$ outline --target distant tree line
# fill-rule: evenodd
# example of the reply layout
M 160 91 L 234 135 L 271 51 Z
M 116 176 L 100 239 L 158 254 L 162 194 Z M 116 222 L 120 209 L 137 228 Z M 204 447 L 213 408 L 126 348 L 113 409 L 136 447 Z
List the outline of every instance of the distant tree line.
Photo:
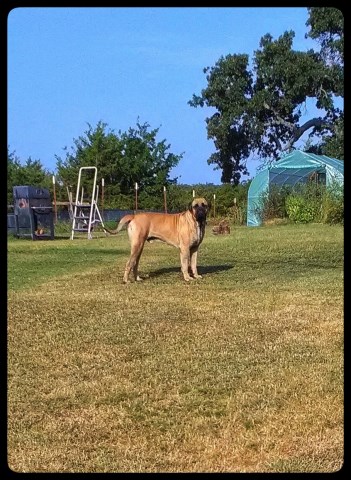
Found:
M 135 208 L 135 184 L 138 183 L 138 210 L 164 210 L 165 206 L 169 212 L 181 211 L 188 207 L 193 195 L 206 197 L 213 205 L 213 211 L 218 215 L 226 215 L 235 202 L 241 202 L 242 208 L 246 210 L 246 199 L 249 182 L 236 186 L 229 184 L 220 185 L 208 184 L 185 185 L 176 183 L 178 179 L 169 177 L 171 169 L 176 166 L 182 157 L 169 152 L 170 147 L 165 140 L 157 141 L 158 129 L 151 129 L 147 123 L 141 124 L 137 122 L 136 128 L 131 128 L 126 132 L 119 131 L 117 135 L 101 121 L 93 128 L 90 124 L 83 135 L 73 141 L 74 145 L 69 149 L 65 148 L 66 153 L 65 158 L 56 156 L 55 191 L 57 201 L 67 202 L 71 191 L 75 200 L 79 169 L 86 166 L 96 166 L 98 174 L 97 181 L 100 190 L 99 201 L 101 205 L 102 179 L 104 180 L 104 191 L 103 208 L 129 210 Z M 9 206 L 13 203 L 13 185 L 31 185 L 46 188 L 53 194 L 52 172 L 44 168 L 40 160 L 28 159 L 23 166 L 15 152 L 8 152 L 8 188 L 7 197 Z M 89 197 L 92 181 L 88 174 L 82 177 L 82 185 Z M 166 187 L 166 197 L 163 191 Z

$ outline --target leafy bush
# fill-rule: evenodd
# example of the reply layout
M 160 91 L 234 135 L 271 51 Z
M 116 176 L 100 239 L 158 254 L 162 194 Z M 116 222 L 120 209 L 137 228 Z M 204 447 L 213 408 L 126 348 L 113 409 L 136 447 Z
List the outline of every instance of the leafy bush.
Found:
M 344 224 L 344 201 L 343 186 L 336 183 L 334 183 L 329 187 L 327 188 L 323 197 L 322 208 L 322 222 L 329 224 Z
M 257 209 L 257 213 L 263 221 L 270 220 L 276 218 L 286 218 L 287 214 L 285 204 L 286 197 L 288 196 L 291 191 L 291 187 L 287 186 L 280 187 L 276 185 L 272 184 L 269 189 L 269 191 L 264 192 L 261 196 Z
M 227 215 L 230 221 L 235 225 L 241 225 L 246 224 L 247 216 L 247 208 L 242 208 L 235 205 L 234 206 L 229 208 L 227 212 Z
M 313 221 L 330 224 L 343 224 L 344 214 L 344 207 L 343 186 L 335 182 L 327 187 L 323 185 L 312 183 L 296 185 L 292 194 L 287 197 L 286 202 L 286 209 L 289 217 L 292 221 L 300 223 L 308 223 Z
M 298 223 L 320 222 L 330 224 L 344 224 L 344 206 L 343 187 L 335 182 L 331 185 L 327 187 L 325 185 L 312 182 L 308 183 L 299 183 L 292 187 L 286 186 L 280 187 L 273 185 L 262 195 L 258 206 L 256 210 L 262 221 L 266 221 L 278 218 L 283 219 L 287 218 L 292 221 Z
M 285 204 L 287 213 L 290 220 L 297 223 L 308 223 L 314 221 L 318 215 L 320 208 L 317 203 L 313 199 L 309 200 L 301 196 L 294 194 L 290 194 L 286 199 Z

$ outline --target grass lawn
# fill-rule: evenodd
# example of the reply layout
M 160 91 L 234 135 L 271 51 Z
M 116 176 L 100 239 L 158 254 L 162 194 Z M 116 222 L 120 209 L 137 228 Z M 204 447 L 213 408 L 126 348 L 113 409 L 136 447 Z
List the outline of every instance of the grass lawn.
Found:
M 83 238 L 34 241 L 8 237 L 8 316 L 7 320 L 8 382 L 8 466 L 17 472 L 334 472 L 342 468 L 344 453 L 344 340 L 343 311 L 344 293 L 343 274 L 344 232 L 342 227 L 311 224 L 232 228 L 231 235 L 213 235 L 208 227 L 198 255 L 198 271 L 204 278 L 187 283 L 182 280 L 178 250 L 160 243 L 146 244 L 140 263 L 142 282 L 122 284 L 124 267 L 129 255 L 129 243 L 125 231 L 114 237 L 98 234 L 91 240 Z

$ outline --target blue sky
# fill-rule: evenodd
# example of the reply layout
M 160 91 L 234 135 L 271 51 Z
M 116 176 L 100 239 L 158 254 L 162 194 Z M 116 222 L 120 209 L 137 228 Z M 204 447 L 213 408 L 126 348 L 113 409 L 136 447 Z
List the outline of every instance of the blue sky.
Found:
M 152 129 L 159 128 L 157 142 L 165 139 L 170 146 L 168 153 L 184 154 L 178 166 L 171 173 L 171 177 L 178 177 L 178 183 L 209 183 L 220 184 L 221 171 L 207 164 L 207 159 L 215 150 L 213 141 L 207 139 L 205 118 L 213 113 L 208 108 L 191 108 L 187 102 L 207 86 L 203 67 L 213 66 L 222 55 L 246 53 L 252 58 L 262 36 L 269 32 L 275 40 L 288 29 L 295 32 L 294 48 L 300 50 L 317 47 L 315 43 L 304 38 L 308 16 L 307 8 L 301 7 L 229 7 L 155 7 L 73 8 L 32 7 L 12 9 L 8 17 L 8 147 L 23 163 L 30 157 L 34 160 L 40 160 L 45 168 L 54 171 L 56 167 L 56 155 L 65 159 L 64 147 L 73 147 L 75 139 L 84 134 L 89 124 L 94 128 L 100 120 L 117 133 L 136 127 L 137 121 L 149 124 Z M 248 163 L 249 177 L 254 177 L 260 159 L 250 159 Z

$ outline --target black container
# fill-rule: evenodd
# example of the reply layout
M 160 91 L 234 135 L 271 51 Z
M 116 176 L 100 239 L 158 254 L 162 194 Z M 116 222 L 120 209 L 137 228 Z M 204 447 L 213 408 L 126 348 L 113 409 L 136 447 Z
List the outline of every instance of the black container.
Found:
M 20 237 L 31 236 L 32 240 L 43 239 L 54 239 L 53 209 L 49 191 L 41 187 L 29 186 L 13 186 L 15 226 L 15 236 Z

